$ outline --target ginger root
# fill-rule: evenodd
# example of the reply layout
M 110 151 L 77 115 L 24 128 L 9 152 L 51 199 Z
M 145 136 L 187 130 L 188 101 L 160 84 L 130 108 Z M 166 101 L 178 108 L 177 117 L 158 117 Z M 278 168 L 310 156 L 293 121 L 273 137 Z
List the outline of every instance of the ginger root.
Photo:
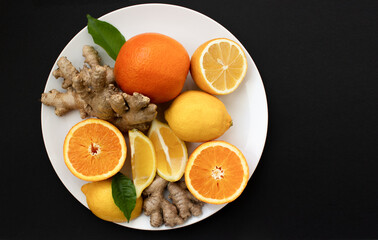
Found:
M 150 224 L 154 227 L 158 227 L 164 224 L 171 227 L 183 224 L 190 216 L 198 216 L 202 214 L 202 207 L 204 203 L 196 199 L 187 189 L 185 183 L 181 181 L 177 182 L 169 182 L 158 176 L 154 180 L 143 192 L 143 196 L 145 197 L 143 205 L 144 213 L 148 216 L 150 216 Z M 164 192 L 167 187 L 169 194 L 168 198 L 173 202 L 168 201 L 164 196 Z
M 100 65 L 101 59 L 96 50 L 91 46 L 83 46 L 83 55 L 85 59 L 85 63 L 83 68 L 79 72 L 66 57 L 60 58 L 57 63 L 58 67 L 53 73 L 54 78 L 63 77 L 62 88 L 68 90 L 65 92 L 60 92 L 55 89 L 41 95 L 41 102 L 46 105 L 55 107 L 55 115 L 61 116 L 72 110 L 79 110 L 81 118 L 92 117 L 96 117 L 111 122 L 123 132 L 127 131 L 134 128 L 144 131 L 148 129 L 151 121 L 156 117 L 157 113 L 155 104 L 151 104 L 149 98 L 139 93 L 133 93 L 133 95 L 129 95 L 121 91 L 115 84 L 113 69 L 106 65 Z

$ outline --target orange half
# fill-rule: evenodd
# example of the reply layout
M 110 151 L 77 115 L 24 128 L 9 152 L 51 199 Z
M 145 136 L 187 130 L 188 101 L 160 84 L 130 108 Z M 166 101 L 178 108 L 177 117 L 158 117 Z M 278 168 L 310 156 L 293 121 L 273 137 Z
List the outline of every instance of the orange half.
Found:
M 204 202 L 214 204 L 222 204 L 230 202 L 236 199 L 243 191 L 247 184 L 249 176 L 249 170 L 247 162 L 241 151 L 231 144 L 224 141 L 211 141 L 202 144 L 196 148 L 190 156 L 185 171 L 185 179 L 187 187 L 192 194 L 198 199 Z
M 111 177 L 117 173 L 122 167 L 126 158 L 127 148 L 123 134 L 113 125 L 106 121 L 98 119 L 92 118 L 80 122 L 71 128 L 65 139 L 63 148 L 64 160 L 69 170 L 77 177 L 86 181 L 100 181 Z

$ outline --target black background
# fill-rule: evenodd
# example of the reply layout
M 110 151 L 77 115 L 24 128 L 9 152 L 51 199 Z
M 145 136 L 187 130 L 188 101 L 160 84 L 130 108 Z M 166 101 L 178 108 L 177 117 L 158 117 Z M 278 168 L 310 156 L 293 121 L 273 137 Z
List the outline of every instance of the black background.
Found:
M 247 1 L 203 0 L 159 1 L 183 6 L 203 13 L 221 24 L 236 36 L 252 56 L 261 74 L 266 91 L 269 110 L 269 124 L 266 145 L 259 164 L 245 191 L 239 198 L 214 215 L 194 225 L 179 229 L 159 232 L 134 230 L 101 220 L 95 217 L 72 196 L 56 175 L 46 153 L 41 132 L 39 99 L 52 66 L 60 52 L 76 33 L 86 26 L 86 13 L 98 17 L 120 8 L 150 1 L 104 0 L 73 1 L 35 1 L 24 1 L 0 2 L 1 19 L 0 23 L 1 53 L 1 120 L 1 191 L 0 206 L 2 221 L 0 228 L 0 239 L 216 239 L 279 239 L 308 238 L 369 239 L 378 238 L 378 162 L 377 153 L 378 27 L 378 1 L 356 0 L 291 0 L 257 0 Z

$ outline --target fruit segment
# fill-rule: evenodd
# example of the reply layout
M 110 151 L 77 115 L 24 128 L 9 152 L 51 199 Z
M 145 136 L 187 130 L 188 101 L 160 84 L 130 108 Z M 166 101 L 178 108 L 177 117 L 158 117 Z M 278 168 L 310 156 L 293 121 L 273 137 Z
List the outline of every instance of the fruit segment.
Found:
M 131 161 L 133 181 L 135 186 L 137 198 L 141 196 L 142 191 L 151 184 L 156 174 L 156 157 L 154 148 L 152 143 L 150 139 L 141 132 L 135 129 L 129 131 L 129 137 L 131 153 Z
M 168 181 L 174 182 L 179 180 L 183 176 L 188 157 L 185 143 L 177 137 L 167 124 L 165 124 L 155 119 L 152 123 L 151 127 L 148 134 L 149 137 L 153 143 L 155 149 L 157 161 L 157 173 L 163 178 Z

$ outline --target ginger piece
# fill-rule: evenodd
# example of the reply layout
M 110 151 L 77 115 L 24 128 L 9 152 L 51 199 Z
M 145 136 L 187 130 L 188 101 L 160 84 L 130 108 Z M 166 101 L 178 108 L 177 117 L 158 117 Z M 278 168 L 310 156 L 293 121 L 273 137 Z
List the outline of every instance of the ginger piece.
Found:
M 144 213 L 148 216 L 150 216 L 150 222 L 151 226 L 155 227 L 159 227 L 164 223 L 168 226 L 172 226 L 179 225 L 184 223 L 183 219 L 179 217 L 178 212 L 175 206 L 168 201 L 168 200 L 164 198 L 164 192 L 169 182 L 158 176 L 157 175 L 153 182 L 143 191 L 143 195 L 147 198 L 144 199 L 143 205 Z
M 77 94 L 72 88 L 68 88 L 66 93 L 62 93 L 55 89 L 51 90 L 48 94 L 42 94 L 42 98 L 41 100 L 44 104 L 55 107 L 55 113 L 57 116 L 61 116 L 72 110 L 74 110 L 79 109 L 81 117 L 84 118 L 88 115 L 87 114 L 84 110 L 83 107 L 85 103 L 84 102 L 81 98 L 77 96 Z M 57 102 L 56 99 L 60 99 Z
M 187 188 L 185 182 L 183 181 L 180 181 L 176 182 L 171 182 L 169 183 L 167 188 L 169 192 L 169 199 L 171 199 L 173 204 L 176 206 L 179 211 L 179 215 L 182 219 L 187 220 L 189 217 L 194 216 L 198 216 L 202 214 L 202 207 L 204 203 L 200 201 L 191 194 Z
M 182 224 L 191 216 L 199 216 L 202 212 L 203 203 L 195 198 L 186 188 L 185 182 L 169 182 L 158 176 L 157 175 L 149 187 L 146 188 L 143 192 L 143 196 L 145 197 L 143 206 L 144 212 L 147 216 L 150 216 L 150 224 L 154 227 L 158 227 L 164 224 L 171 227 Z M 172 203 L 163 196 L 166 188 L 169 190 L 169 197 L 172 201 Z
M 149 127 L 150 122 L 156 117 L 157 113 L 155 104 L 151 104 L 149 98 L 139 93 L 133 93 L 133 95 L 129 95 L 121 91 L 115 84 L 113 69 L 106 65 L 100 65 L 101 59 L 96 50 L 91 46 L 84 46 L 83 51 L 84 61 L 86 65 L 79 71 L 75 68 L 69 60 L 65 57 L 60 58 L 57 63 L 58 67 L 53 73 L 53 76 L 57 78 L 63 77 L 62 88 L 68 90 L 65 92 L 60 92 L 54 89 L 47 93 L 42 93 L 41 102 L 46 105 L 55 107 L 55 115 L 61 116 L 72 110 L 79 109 L 81 118 L 92 117 L 96 117 L 110 122 L 119 128 L 121 132 L 126 132 L 131 129 L 136 128 L 142 131 L 146 131 Z
M 62 89 L 66 89 L 71 86 L 73 82 L 72 79 L 80 73 L 84 79 L 88 80 L 88 77 L 90 77 L 90 72 L 89 74 L 90 69 L 96 66 L 100 66 L 101 59 L 96 50 L 92 46 L 86 45 L 83 47 L 82 54 L 85 58 L 84 62 L 88 64 L 90 67 L 89 69 L 85 64 L 83 70 L 79 72 L 66 57 L 62 57 L 57 61 L 58 69 L 54 70 L 52 74 L 55 78 L 63 78 L 64 80 L 62 84 Z M 113 69 L 107 65 L 103 66 L 106 70 L 106 83 L 110 84 L 115 82 L 113 71 Z

